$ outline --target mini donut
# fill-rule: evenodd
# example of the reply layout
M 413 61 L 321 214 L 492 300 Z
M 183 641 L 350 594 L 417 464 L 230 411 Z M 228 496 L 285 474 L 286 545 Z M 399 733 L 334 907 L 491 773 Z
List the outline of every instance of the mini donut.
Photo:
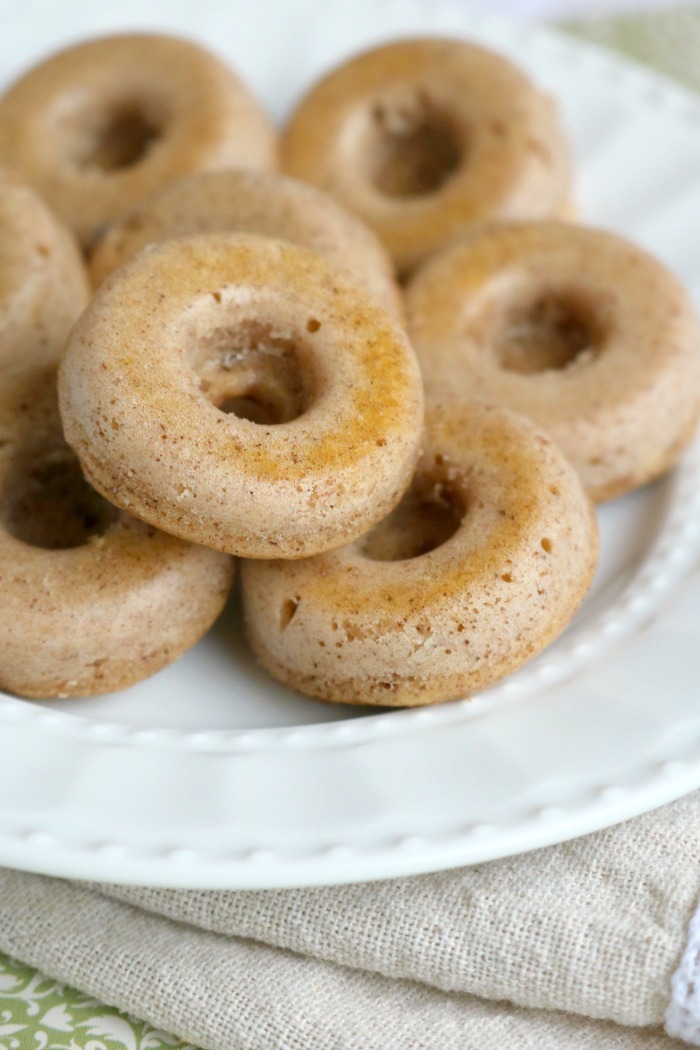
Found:
M 565 628 L 588 589 L 597 559 L 597 525 L 578 477 L 556 446 L 528 421 L 500 407 L 455 398 L 432 404 L 427 410 L 424 448 L 408 494 L 391 515 L 366 536 L 344 548 L 298 562 L 248 562 L 241 569 L 246 629 L 250 643 L 263 665 L 284 684 L 319 699 L 355 704 L 417 706 L 462 697 L 492 684 L 537 654 Z
M 62 439 L 54 368 L 6 369 L 0 389 L 0 680 L 0 688 L 22 696 L 38 698 L 83 697 L 126 688 L 170 664 L 202 636 L 220 612 L 232 582 L 235 562 L 231 558 L 165 535 L 108 505 L 83 479 L 76 459 Z
M 317 189 L 277 174 L 238 170 L 195 174 L 172 183 L 148 197 L 130 213 L 116 222 L 97 245 L 90 264 L 91 279 L 96 287 L 116 268 L 150 245 L 171 238 L 190 234 L 228 231 L 259 234 L 289 241 L 318 252 L 336 267 L 345 271 L 397 317 L 402 315 L 401 298 L 389 257 L 372 231 L 363 223 Z
M 402 275 L 477 222 L 494 219 L 535 219 L 558 215 L 570 207 L 570 166 L 568 148 L 552 102 L 505 58 L 462 40 L 420 39 L 395 43 L 361 54 L 332 71 L 309 91 L 292 115 L 281 140 L 281 163 L 284 171 L 329 192 L 373 227 L 392 255 Z
M 528 416 L 550 433 L 577 469 L 591 497 L 598 502 L 615 497 L 662 474 L 675 463 L 694 432 L 700 412 L 700 334 L 691 302 L 681 285 L 658 261 L 616 235 L 589 228 L 551 222 L 494 227 L 433 259 L 412 278 L 405 299 L 409 330 L 431 395 L 456 391 L 503 404 Z
M 170 240 L 136 257 L 105 281 L 72 332 L 61 371 L 60 402 L 67 440 L 79 456 L 86 476 L 110 501 L 174 535 L 245 557 L 301 557 L 343 544 L 367 530 L 396 504 L 408 483 L 417 457 L 422 419 L 422 386 L 415 356 L 400 324 L 317 254 L 285 242 L 248 235 L 222 233 Z
M 50 56 L 15 82 L 0 100 L 0 160 L 19 170 L 88 249 L 101 229 L 158 187 L 189 172 L 233 166 L 263 168 L 276 167 L 276 135 L 269 121 L 240 79 L 218 59 L 194 43 L 171 37 L 146 34 L 124 35 L 93 39 Z
M 89 293 L 87 278 L 78 248 L 72 236 L 53 216 L 35 193 L 9 172 L 0 169 L 0 368 L 13 364 L 39 364 L 57 361 L 70 328 L 88 301 Z

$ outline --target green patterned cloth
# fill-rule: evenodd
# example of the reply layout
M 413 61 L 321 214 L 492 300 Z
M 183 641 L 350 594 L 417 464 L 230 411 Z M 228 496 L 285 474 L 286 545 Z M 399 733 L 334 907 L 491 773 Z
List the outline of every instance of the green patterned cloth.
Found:
M 689 5 L 669 12 L 650 13 L 612 20 L 580 21 L 562 27 L 576 35 L 627 54 L 639 62 L 648 65 L 700 91 L 700 7 Z
M 9 959 L 0 953 L 0 1050 L 174 1050 L 194 1050 L 190 1046 L 142 1021 L 122 1013 L 40 974 L 32 968 Z
M 43 976 L 31 968 L 10 959 L 0 953 L 0 1050 L 194 1050 L 190 1045 L 143 1022 Z M 700 8 L 687 7 L 668 13 L 638 15 L 621 19 L 572 23 L 564 27 L 577 35 L 617 49 L 700 90 Z

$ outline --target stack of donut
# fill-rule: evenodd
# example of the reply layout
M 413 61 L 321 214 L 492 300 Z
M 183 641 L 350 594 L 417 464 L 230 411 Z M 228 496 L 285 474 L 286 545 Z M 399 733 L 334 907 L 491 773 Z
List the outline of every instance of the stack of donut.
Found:
M 700 416 L 700 337 L 687 294 L 660 264 L 618 236 L 573 224 L 570 157 L 553 102 L 505 59 L 464 41 L 430 39 L 390 44 L 353 58 L 311 87 L 279 137 L 248 89 L 222 62 L 192 43 L 153 34 L 97 39 L 54 55 L 10 86 L 0 103 L 0 687 L 26 697 L 81 697 L 125 688 L 172 662 L 202 636 L 222 609 L 239 563 L 247 637 L 265 668 L 292 688 L 326 701 L 387 706 L 426 704 L 466 696 L 495 682 L 540 652 L 567 626 L 591 584 L 599 537 L 593 505 L 644 484 L 675 464 Z

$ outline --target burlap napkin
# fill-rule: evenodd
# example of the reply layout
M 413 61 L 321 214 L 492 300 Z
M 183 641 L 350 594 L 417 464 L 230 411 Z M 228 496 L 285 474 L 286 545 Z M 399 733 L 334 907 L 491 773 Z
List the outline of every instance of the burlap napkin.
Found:
M 360 971 L 165 920 L 74 885 L 4 872 L 0 881 L 0 936 L 3 946 L 54 974 L 211 1050 L 509 1050 L 526 1047 L 541 1050 L 669 1050 L 677 1043 L 656 1032 L 639 1033 L 602 1022 L 576 1020 L 561 1013 L 511 1009 L 406 980 L 393 980 L 365 971 Z M 392 932 L 377 930 L 377 940 L 394 941 Z M 287 925 L 296 924 L 290 908 Z M 353 924 L 362 924 L 361 913 Z
M 662 1027 L 699 1046 L 700 944 L 687 937 L 700 892 L 700 797 L 698 793 L 647 816 L 586 838 L 521 857 L 441 874 L 358 886 L 278 892 L 187 892 L 91 886 L 0 870 L 0 949 L 72 985 L 210 1050 L 503 1050 L 507 1047 L 543 1050 L 669 1050 L 680 1043 L 662 1032 Z M 675 74 L 700 81 L 696 60 L 700 18 L 697 11 L 587 27 L 586 34 L 615 43 Z
M 661 1032 L 700 886 L 700 792 L 658 811 L 601 833 L 524 856 L 445 873 L 372 884 L 295 891 L 225 892 L 176 891 L 79 884 L 0 870 L 0 948 L 66 982 L 211 1050 L 282 1048 L 406 1050 L 419 1047 L 461 1050 L 513 1047 L 564 1048 L 668 1048 L 676 1043 Z

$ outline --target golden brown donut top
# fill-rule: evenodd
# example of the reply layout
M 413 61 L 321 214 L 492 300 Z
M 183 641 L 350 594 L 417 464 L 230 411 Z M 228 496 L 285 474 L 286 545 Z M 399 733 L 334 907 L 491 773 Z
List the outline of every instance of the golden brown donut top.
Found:
M 158 586 L 170 586 L 173 581 L 156 582 L 165 564 L 179 550 L 186 554 L 191 546 L 152 528 L 109 504 L 80 477 L 79 464 L 63 439 L 57 401 L 55 367 L 36 369 L 7 369 L 0 387 L 0 562 L 27 594 L 34 587 L 49 609 L 61 610 L 66 604 L 61 588 L 70 583 L 73 603 L 98 608 L 106 577 L 110 577 L 110 601 L 127 600 L 137 584 L 151 581 Z M 39 507 L 55 507 L 55 520 L 41 519 Z M 211 552 L 204 552 L 214 564 L 229 565 L 228 559 Z M 35 500 L 36 513 L 28 513 Z M 4 601 L 11 600 L 6 591 Z
M 220 611 L 233 578 L 234 560 L 166 535 L 108 504 L 84 481 L 78 461 L 63 439 L 57 401 L 55 367 L 4 370 L 0 389 L 0 687 L 27 696 L 85 696 L 125 687 L 167 665 L 198 639 Z
M 242 573 L 248 635 L 264 664 L 286 683 L 327 700 L 397 705 L 429 703 L 465 695 L 500 678 L 544 648 L 570 620 L 590 584 L 597 558 L 597 528 L 590 504 L 574 471 L 550 439 L 526 420 L 501 407 L 459 398 L 446 398 L 428 405 L 423 450 L 408 494 L 391 515 L 366 536 L 345 547 L 301 562 L 245 563 Z
M 90 40 L 52 55 L 19 78 L 0 99 L 0 161 L 21 171 L 65 222 L 74 229 L 83 245 L 88 247 L 100 229 L 154 189 L 188 172 L 234 166 L 273 168 L 276 162 L 276 136 L 267 118 L 235 73 L 216 57 L 196 44 L 173 37 L 151 34 L 123 34 Z
M 658 261 L 625 240 L 609 232 L 554 222 L 493 225 L 429 261 L 412 279 L 405 296 L 408 326 L 430 394 L 456 390 L 503 404 L 532 418 L 552 435 L 579 470 L 589 493 L 599 501 L 649 480 L 670 466 L 690 438 L 700 411 L 700 332 L 690 299 L 678 280 Z
M 482 586 L 494 587 L 509 597 L 507 573 L 527 578 L 534 589 L 542 567 L 550 567 L 542 541 L 548 539 L 550 547 L 574 532 L 581 536 L 597 536 L 592 510 L 575 475 L 552 441 L 525 419 L 499 406 L 447 397 L 427 405 L 423 448 L 412 489 L 425 501 L 451 499 L 459 526 L 451 537 L 422 556 L 405 559 L 375 559 L 372 555 L 381 541 L 371 533 L 344 548 L 314 558 L 320 571 L 313 571 L 312 562 L 289 565 L 290 578 L 303 573 L 308 593 L 325 606 L 350 615 L 362 605 L 363 613 L 390 620 L 398 608 L 418 616 L 422 608 L 450 609 L 455 598 L 462 601 Z M 570 591 L 570 579 L 554 574 L 549 582 L 552 601 Z M 531 554 L 514 567 L 513 553 L 527 547 Z M 595 562 L 596 542 L 587 549 L 587 565 Z M 542 531 L 542 521 L 548 522 L 546 535 Z M 385 521 L 376 530 L 387 530 Z M 323 567 L 333 565 L 332 574 Z M 388 527 L 396 529 L 396 519 Z
M 525 75 L 504 58 L 471 43 L 436 38 L 403 41 L 369 51 L 345 62 L 312 87 L 293 112 L 280 144 L 282 169 L 331 193 L 373 226 L 390 251 L 400 272 L 407 272 L 472 223 L 491 218 L 539 218 L 558 213 L 570 195 L 568 149 L 551 99 L 538 91 Z
M 117 267 L 148 246 L 174 237 L 192 234 L 225 231 L 259 234 L 289 241 L 319 252 L 338 268 L 346 271 L 391 312 L 400 315 L 402 306 L 390 259 L 374 233 L 355 216 L 347 212 L 334 200 L 313 187 L 275 173 L 229 170 L 191 175 L 172 183 L 143 200 L 135 209 L 112 225 L 95 249 L 90 264 L 90 272 L 95 287 Z
M 169 241 L 141 254 L 107 278 L 73 331 L 60 379 L 61 410 L 69 443 L 75 448 L 91 481 L 112 500 L 173 533 L 244 556 L 297 556 L 341 543 L 369 527 L 394 505 L 407 483 L 417 454 L 422 420 L 422 388 L 415 358 L 401 325 L 318 255 L 286 242 L 240 234 L 211 234 Z M 272 411 L 259 422 L 219 409 L 235 398 L 247 398 Z

